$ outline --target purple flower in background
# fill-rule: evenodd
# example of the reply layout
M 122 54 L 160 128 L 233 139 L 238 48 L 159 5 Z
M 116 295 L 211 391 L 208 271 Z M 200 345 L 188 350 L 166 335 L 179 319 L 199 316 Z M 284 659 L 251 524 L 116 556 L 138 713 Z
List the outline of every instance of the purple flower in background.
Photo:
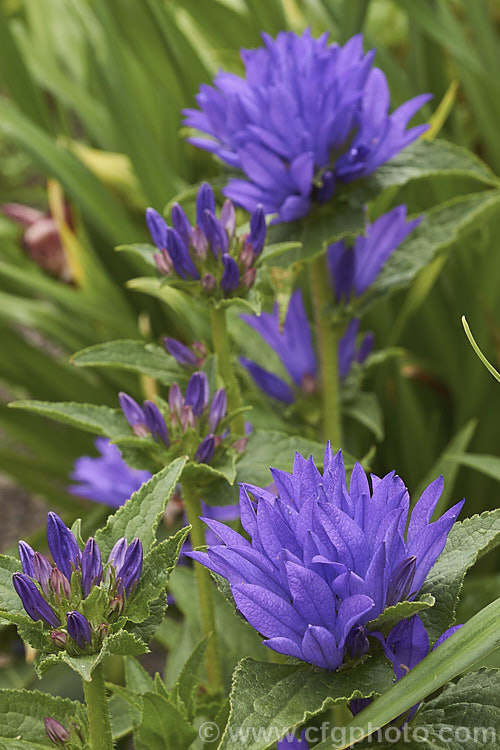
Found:
M 359 318 L 354 318 L 349 321 L 344 334 L 340 339 L 338 346 L 338 366 L 339 374 L 342 379 L 347 377 L 354 361 L 361 364 L 365 361 L 373 349 L 374 343 L 374 335 L 370 332 L 365 334 L 358 348 L 356 348 L 356 341 L 359 331 Z
M 443 478 L 437 479 L 426 489 L 409 515 L 409 495 L 401 479 L 392 472 L 381 478 L 372 475 L 372 488 L 360 464 L 354 466 L 348 491 L 341 451 L 334 455 L 328 443 L 325 453 L 323 476 L 318 470 L 312 458 L 306 459 L 296 453 L 293 473 L 270 469 L 279 495 L 251 485 L 242 485 L 240 495 L 241 523 L 250 537 L 249 541 L 220 522 L 204 518 L 206 524 L 222 542 L 209 547 L 208 552 L 191 552 L 190 556 L 228 580 L 238 608 L 251 625 L 265 637 L 265 644 L 271 649 L 332 671 L 341 665 L 346 647 L 358 642 L 357 629 L 381 614 L 388 602 L 394 603 L 398 591 L 410 599 L 419 591 L 428 573 L 443 549 L 449 532 L 463 505 L 462 500 L 434 523 L 430 521 L 443 489 Z M 407 579 L 402 581 L 402 569 Z
M 254 206 L 250 221 L 250 232 L 239 236 L 235 234 L 236 223 L 234 205 L 227 199 L 217 218 L 215 198 L 210 184 L 204 182 L 198 192 L 196 202 L 196 225 L 192 226 L 182 207 L 175 202 L 172 208 L 171 219 L 173 226 L 169 227 L 163 218 L 152 208 L 146 209 L 146 220 L 152 239 L 158 250 L 154 257 L 158 269 L 164 276 L 174 273 L 184 280 L 201 281 L 201 288 L 206 294 L 227 297 L 239 290 L 240 294 L 255 282 L 254 265 L 264 246 L 267 231 L 263 207 L 259 205 Z M 179 347 L 178 342 L 174 342 L 171 352 L 174 356 L 186 359 L 186 364 L 192 364 L 189 353 Z
M 338 303 L 343 299 L 348 300 L 352 294 L 359 296 L 363 294 L 375 280 L 384 264 L 394 251 L 422 221 L 422 217 L 406 222 L 407 209 L 406 205 L 401 205 L 381 216 L 372 224 L 367 223 L 365 234 L 356 238 L 353 247 L 348 247 L 343 239 L 328 246 L 327 257 L 331 281 Z
M 185 124 L 208 136 L 188 139 L 195 146 L 214 153 L 226 164 L 243 172 L 244 178 L 232 178 L 223 192 L 233 201 L 251 212 L 261 203 L 266 213 L 277 213 L 279 221 L 292 221 L 307 215 L 313 201 L 324 203 L 332 197 L 338 182 L 348 182 L 370 174 L 415 140 L 428 128 L 424 125 L 407 129 L 408 122 L 431 96 L 422 95 L 408 101 L 389 115 L 390 97 L 385 74 L 373 66 L 374 50 L 364 55 L 361 35 L 353 37 L 342 47 L 337 44 L 328 44 L 328 33 L 315 40 L 308 29 L 301 36 L 291 32 L 280 32 L 275 40 L 263 33 L 264 46 L 257 49 L 240 51 L 246 72 L 245 78 L 222 71 L 217 74 L 213 86 L 202 85 L 196 99 L 200 109 L 185 109 Z
M 261 337 L 277 354 L 289 375 L 294 386 L 307 394 L 313 393 L 316 387 L 317 363 L 313 346 L 311 328 L 308 320 L 300 290 L 296 290 L 291 296 L 284 324 L 281 329 L 278 302 L 274 306 L 273 313 L 262 313 L 258 315 L 245 314 L 240 317 L 256 331 Z M 294 403 L 295 394 L 292 386 L 282 378 L 267 370 L 245 357 L 241 357 L 240 361 L 250 374 L 258 386 L 269 396 L 286 403 Z M 351 321 L 344 336 L 339 340 L 339 373 L 342 378 L 347 375 L 353 361 L 363 362 L 371 350 L 374 338 L 368 333 L 356 354 L 355 342 L 359 327 L 359 321 Z
M 277 743 L 277 750 L 309 750 L 309 746 L 306 740 L 305 733 L 305 729 L 301 735 L 301 739 L 299 739 L 293 735 L 289 735 L 287 736 Z
M 152 475 L 148 472 L 131 468 L 124 461 L 118 448 L 110 443 L 108 439 L 100 437 L 95 440 L 95 446 L 101 455 L 97 457 L 83 456 L 76 459 L 71 479 L 79 483 L 68 487 L 71 493 L 93 501 L 103 503 L 115 508 L 121 507 Z
M 392 664 L 396 680 L 402 679 L 407 673 L 421 662 L 429 654 L 430 644 L 426 629 L 418 614 L 410 618 L 401 620 L 389 633 L 386 640 L 381 633 L 371 633 L 381 642 L 386 656 Z M 350 706 L 351 712 L 355 715 L 372 702 L 371 697 L 351 700 Z M 432 648 L 433 652 L 452 635 L 463 626 L 458 625 L 450 628 L 441 635 Z M 416 704 L 410 710 L 404 721 L 408 722 L 414 716 L 420 704 Z

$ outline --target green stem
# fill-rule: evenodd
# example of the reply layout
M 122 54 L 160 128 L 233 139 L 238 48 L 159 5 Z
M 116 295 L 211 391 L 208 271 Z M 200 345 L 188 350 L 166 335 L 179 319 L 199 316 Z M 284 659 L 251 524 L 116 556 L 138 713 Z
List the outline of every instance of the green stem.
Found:
M 331 441 L 333 449 L 337 450 L 342 447 L 342 440 L 340 406 L 340 388 L 338 368 L 338 331 L 325 311 L 328 304 L 332 299 L 332 293 L 328 281 L 329 276 L 325 256 L 321 256 L 313 261 L 310 265 L 310 279 L 315 318 L 320 359 L 320 373 L 323 402 L 323 439 Z
M 203 634 L 210 636 L 207 646 L 206 659 L 208 682 L 213 693 L 223 693 L 222 673 L 216 629 L 213 593 L 213 582 L 207 568 L 195 561 L 194 566 L 199 599 Z M 190 483 L 182 481 L 182 490 L 187 517 L 191 528 L 190 536 L 193 549 L 197 549 L 206 546 L 204 528 L 200 518 L 202 512 L 200 499 L 196 490 Z
M 90 740 L 89 745 L 90 750 L 113 750 L 113 744 L 110 720 L 105 688 L 103 667 L 102 663 L 94 668 L 91 681 L 83 681 L 83 686 L 88 715 Z
M 217 363 L 219 372 L 223 379 L 227 393 L 229 412 L 231 412 L 241 408 L 242 404 L 241 396 L 234 369 L 232 364 L 230 343 L 227 330 L 226 319 L 226 313 L 224 308 L 217 308 L 211 304 L 210 312 L 212 336 L 215 353 L 217 354 Z M 231 423 L 231 430 L 242 437 L 245 433 L 245 422 L 243 414 L 239 414 Z

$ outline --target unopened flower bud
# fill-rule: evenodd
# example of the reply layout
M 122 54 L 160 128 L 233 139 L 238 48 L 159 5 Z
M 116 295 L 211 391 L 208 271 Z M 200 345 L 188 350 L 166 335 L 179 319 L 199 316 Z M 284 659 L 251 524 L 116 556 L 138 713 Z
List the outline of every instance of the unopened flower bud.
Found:
M 80 564 L 81 554 L 76 540 L 72 532 L 68 529 L 60 518 L 53 512 L 49 512 L 47 520 L 47 537 L 48 545 L 54 561 L 58 569 L 70 580 L 73 570 L 78 568 Z
M 164 275 L 168 275 L 172 271 L 173 267 L 173 263 L 167 250 L 163 248 L 160 252 L 154 253 L 153 258 L 155 262 L 157 269 Z
M 142 571 L 143 557 L 143 551 L 142 544 L 139 538 L 135 538 L 128 547 L 122 567 L 116 572 L 117 590 L 120 595 L 124 593 L 128 596 L 131 594 L 139 580 Z
M 192 407 L 191 405 L 185 405 L 182 410 L 180 417 L 180 422 L 181 428 L 183 432 L 191 428 L 195 428 L 196 423 Z
M 226 199 L 221 210 L 220 217 L 220 221 L 224 228 L 228 236 L 229 240 L 231 240 L 234 234 L 236 227 L 236 219 L 234 205 L 230 199 Z
M 76 611 L 71 611 L 66 613 L 67 621 L 67 627 L 68 633 L 81 649 L 84 649 L 92 643 L 92 631 L 89 621 L 80 613 Z
M 82 556 L 81 568 L 82 570 L 82 589 L 84 597 L 88 596 L 93 586 L 100 583 L 102 575 L 102 567 L 101 554 L 97 543 L 94 538 L 89 538 L 85 546 Z
M 122 613 L 124 605 L 124 599 L 123 595 L 119 594 L 111 600 L 109 607 L 111 614 L 117 614 L 118 616 Z
M 215 289 L 216 283 L 215 277 L 211 273 L 206 273 L 203 277 L 201 282 L 203 290 L 207 293 L 211 292 Z
M 50 585 L 54 593 L 58 599 L 65 597 L 68 601 L 71 597 L 71 587 L 67 577 L 56 567 L 52 569 L 50 577 Z
M 50 606 L 41 595 L 36 585 L 29 577 L 22 573 L 15 573 L 13 576 L 13 585 L 22 602 L 24 608 L 27 613 L 34 621 L 43 620 L 54 627 L 58 627 L 60 623 L 59 619 Z
M 58 648 L 65 648 L 67 640 L 67 634 L 61 631 L 55 630 L 50 633 L 50 637 L 54 645 Z
M 213 457 L 215 450 L 215 439 L 214 435 L 208 435 L 203 439 L 198 448 L 194 456 L 194 460 L 200 463 L 210 463 Z
M 191 405 L 195 416 L 200 417 L 204 410 L 208 404 L 209 396 L 209 386 L 208 379 L 205 373 L 200 371 L 194 373 L 191 377 L 186 388 L 185 401 L 185 405 Z
M 305 394 L 310 395 L 314 393 L 316 389 L 316 380 L 314 376 L 308 373 L 306 373 L 302 378 L 301 383 L 301 387 Z
M 235 451 L 239 453 L 243 453 L 246 449 L 248 442 L 248 437 L 243 437 L 234 442 L 232 447 Z
M 243 275 L 241 279 L 241 285 L 246 288 L 250 288 L 255 283 L 256 275 L 256 268 L 249 268 Z
M 34 578 L 40 583 L 42 590 L 47 597 L 50 591 L 49 586 L 49 582 L 53 568 L 48 559 L 42 554 L 38 552 L 34 552 L 33 561 Z
M 245 270 L 249 269 L 253 266 L 255 255 L 252 245 L 247 241 L 246 241 L 240 254 L 239 258 L 240 262 Z
M 45 717 L 44 720 L 45 729 L 48 737 L 57 747 L 62 747 L 67 743 L 70 738 L 70 732 L 58 721 L 50 717 Z
M 201 260 L 205 260 L 207 256 L 208 250 L 208 241 L 202 229 L 197 225 L 193 230 L 191 237 L 191 244 L 195 254 L 197 258 Z

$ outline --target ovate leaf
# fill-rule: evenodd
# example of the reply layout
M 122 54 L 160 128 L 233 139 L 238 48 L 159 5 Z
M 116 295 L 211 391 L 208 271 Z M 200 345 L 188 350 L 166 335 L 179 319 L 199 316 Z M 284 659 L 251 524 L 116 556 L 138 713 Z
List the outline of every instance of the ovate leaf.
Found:
M 110 342 L 89 347 L 74 354 L 71 360 L 75 365 L 82 367 L 96 367 L 111 368 L 128 371 L 153 378 L 163 385 L 169 385 L 176 381 L 183 388 L 187 380 L 186 371 L 180 367 L 176 360 L 161 347 L 154 344 L 131 340 L 116 340 Z
M 272 746 L 291 729 L 337 703 L 344 703 L 356 697 L 364 697 L 381 693 L 391 685 L 393 678 L 392 670 L 387 661 L 379 655 L 351 668 L 330 672 L 302 664 L 296 666 L 272 664 L 243 658 L 235 670 L 230 700 L 231 707 L 229 719 L 219 750 L 263 750 Z
M 444 550 L 431 570 L 422 588 L 422 593 L 431 593 L 437 600 L 432 608 L 420 614 L 428 631 L 431 642 L 436 641 L 444 631 L 453 624 L 460 591 L 466 573 L 478 559 L 500 543 L 500 509 L 474 516 L 454 525 L 450 533 Z
M 98 531 L 95 536 L 105 560 L 114 545 L 121 537 L 126 537 L 129 542 L 135 537 L 140 537 L 146 555 L 154 542 L 156 529 L 168 502 L 179 479 L 186 461 L 186 457 L 180 457 L 167 466 L 155 475 L 134 494 L 116 513 L 109 517 L 105 528 Z

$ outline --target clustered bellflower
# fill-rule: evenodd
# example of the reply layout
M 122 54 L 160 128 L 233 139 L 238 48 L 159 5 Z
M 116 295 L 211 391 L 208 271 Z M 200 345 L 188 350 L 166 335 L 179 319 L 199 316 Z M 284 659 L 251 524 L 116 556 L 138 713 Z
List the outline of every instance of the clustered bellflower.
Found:
M 324 203 L 332 197 L 338 183 L 347 183 L 372 173 L 420 136 L 427 129 L 425 125 L 407 129 L 408 122 L 431 96 L 422 94 L 408 101 L 389 114 L 390 96 L 385 74 L 373 65 L 374 51 L 364 54 L 362 36 L 354 36 L 343 46 L 328 43 L 328 33 L 315 40 L 308 29 L 301 35 L 281 31 L 275 39 L 262 33 L 264 47 L 241 51 L 246 77 L 222 71 L 215 77 L 214 86 L 202 85 L 196 98 L 200 109 L 185 109 L 185 124 L 208 136 L 188 139 L 196 146 L 214 153 L 229 166 L 242 171 L 245 177 L 231 178 L 223 193 L 250 212 L 262 203 L 266 213 L 277 213 L 279 221 L 292 221 L 307 215 L 313 201 Z
M 245 314 L 240 317 L 258 333 L 261 337 L 277 354 L 291 379 L 291 384 L 275 374 L 263 368 L 248 358 L 241 357 L 240 361 L 250 374 L 258 386 L 269 396 L 285 403 L 293 403 L 298 393 L 310 394 L 316 391 L 317 363 L 313 345 L 311 328 L 308 320 L 300 289 L 291 295 L 283 327 L 280 323 L 279 305 L 275 303 L 273 312 L 256 315 Z M 342 379 L 347 375 L 354 361 L 361 363 L 366 359 L 373 346 L 373 336 L 367 333 L 357 350 L 356 340 L 359 329 L 359 320 L 354 318 L 350 322 L 343 337 L 339 341 L 338 347 L 339 367 L 339 374 Z
M 86 650 L 98 648 L 112 619 L 120 614 L 128 598 L 133 595 L 142 571 L 143 553 L 141 541 L 137 538 L 129 544 L 124 536 L 111 549 L 107 562 L 103 564 L 100 550 L 95 539 L 89 538 L 82 552 L 74 535 L 54 512 L 49 512 L 47 520 L 47 542 L 54 564 L 44 555 L 35 551 L 24 541 L 19 541 L 19 551 L 23 572 L 13 574 L 13 584 L 27 614 L 35 621 L 40 620 L 51 628 L 50 636 L 55 647 L 67 648 L 71 651 Z M 95 586 L 103 586 L 109 598 L 103 622 L 90 622 L 79 610 L 81 603 L 88 597 Z
M 167 449 L 171 448 L 180 455 L 187 454 L 200 463 L 211 463 L 217 448 L 226 436 L 226 432 L 221 433 L 221 423 L 227 412 L 227 396 L 224 388 L 218 389 L 210 401 L 208 378 L 205 373 L 198 371 L 191 375 L 184 396 L 176 382 L 170 387 L 168 403 L 168 415 L 164 416 L 156 404 L 150 401 L 145 401 L 142 407 L 130 396 L 122 391 L 119 395 L 120 405 L 125 417 L 136 435 L 145 437 L 150 433 L 156 441 L 162 443 Z
M 380 615 L 386 607 L 414 597 L 443 549 L 449 532 L 463 505 L 463 500 L 432 524 L 431 518 L 443 489 L 442 476 L 428 486 L 409 515 L 409 494 L 402 480 L 392 472 L 381 478 L 371 475 L 371 489 L 367 477 L 359 462 L 354 466 L 348 490 L 341 451 L 334 455 L 328 443 L 325 453 L 323 475 L 312 460 L 296 454 L 292 473 L 271 469 L 278 494 L 247 484 L 242 485 L 240 495 L 241 524 L 250 537 L 250 541 L 221 523 L 204 518 L 207 526 L 219 536 L 221 544 L 210 546 L 207 552 L 195 551 L 190 556 L 228 580 L 238 609 L 251 625 L 265 637 L 265 645 L 276 651 L 329 670 L 335 670 L 343 663 L 345 652 L 356 657 L 369 649 L 366 624 Z
M 69 491 L 73 494 L 97 502 L 106 504 L 114 508 L 120 507 L 152 476 L 150 472 L 129 467 L 125 462 L 117 446 L 110 443 L 108 439 L 100 437 L 95 440 L 95 445 L 100 454 L 98 457 L 82 456 L 75 460 L 73 471 L 70 478 L 77 483 L 70 486 Z
M 367 221 L 365 234 L 357 237 L 351 248 L 344 239 L 331 244 L 327 251 L 327 260 L 330 273 L 330 280 L 338 303 L 343 299 L 348 301 L 352 294 L 358 298 L 367 290 L 377 277 L 382 267 L 394 251 L 421 222 L 422 217 L 406 222 L 407 209 L 406 205 L 400 205 L 389 212 L 381 216 L 371 224 Z
M 250 233 L 236 236 L 236 219 L 234 207 L 230 200 L 226 200 L 217 218 L 215 198 L 209 183 L 203 183 L 198 192 L 196 202 L 196 226 L 192 226 L 182 207 L 177 203 L 173 204 L 171 217 L 172 227 L 168 226 L 164 219 L 152 208 L 146 209 L 146 221 L 154 243 L 159 251 L 154 257 L 158 270 L 165 275 L 175 274 L 183 280 L 200 281 L 204 293 L 217 298 L 241 294 L 254 284 L 256 275 L 255 263 L 264 246 L 267 231 L 263 207 L 258 205 L 253 208 L 250 220 Z

